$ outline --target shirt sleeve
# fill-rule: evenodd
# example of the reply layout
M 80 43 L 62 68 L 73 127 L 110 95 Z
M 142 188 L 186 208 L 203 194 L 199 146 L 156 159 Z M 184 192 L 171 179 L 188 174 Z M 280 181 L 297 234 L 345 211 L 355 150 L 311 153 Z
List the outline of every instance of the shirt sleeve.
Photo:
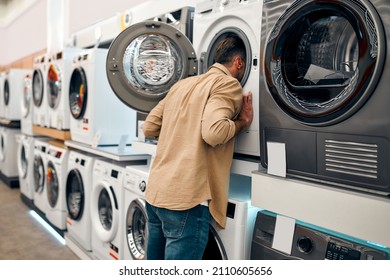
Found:
M 235 134 L 235 125 L 233 120 L 236 119 L 240 111 L 242 104 L 242 88 L 238 80 L 231 78 L 217 82 L 212 91 L 204 110 L 202 121 L 202 136 L 205 142 L 214 147 L 221 144 L 225 144 L 233 138 Z
M 161 129 L 162 123 L 163 113 L 164 103 L 165 103 L 163 98 L 152 110 L 151 110 L 146 119 L 143 126 L 143 132 L 146 137 L 154 137 L 158 138 Z

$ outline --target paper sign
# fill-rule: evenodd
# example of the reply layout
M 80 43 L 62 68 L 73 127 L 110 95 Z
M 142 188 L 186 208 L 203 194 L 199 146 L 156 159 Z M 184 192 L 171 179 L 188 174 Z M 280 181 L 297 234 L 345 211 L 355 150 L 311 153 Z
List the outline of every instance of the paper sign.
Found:
M 284 177 L 286 177 L 286 154 L 285 143 L 271 142 L 267 142 L 268 167 L 267 172 L 269 174 Z
M 295 219 L 279 215 L 277 215 L 273 240 L 272 248 L 288 254 L 291 255 L 292 245 L 295 228 Z

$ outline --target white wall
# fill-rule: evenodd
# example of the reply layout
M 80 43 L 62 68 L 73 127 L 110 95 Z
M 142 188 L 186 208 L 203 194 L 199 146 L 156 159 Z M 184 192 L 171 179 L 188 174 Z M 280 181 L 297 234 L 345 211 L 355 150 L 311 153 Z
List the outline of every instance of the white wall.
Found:
M 35 4 L 4 28 L 0 28 L 0 65 L 6 65 L 31 54 L 43 50 L 47 48 L 47 0 L 36 0 Z M 117 0 L 113 1 L 105 0 L 69 0 L 69 25 L 68 30 L 70 34 L 104 19 L 108 18 L 146 1 L 147 0 Z

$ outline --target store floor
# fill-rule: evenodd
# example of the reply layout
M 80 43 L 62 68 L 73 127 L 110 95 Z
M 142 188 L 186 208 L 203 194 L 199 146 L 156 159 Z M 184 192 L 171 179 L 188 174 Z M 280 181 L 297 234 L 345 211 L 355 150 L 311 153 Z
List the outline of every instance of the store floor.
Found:
M 0 260 L 75 260 L 80 259 L 67 246 L 62 244 L 37 222 L 32 217 L 29 213 L 30 209 L 21 199 L 19 187 L 11 189 L 0 180 Z

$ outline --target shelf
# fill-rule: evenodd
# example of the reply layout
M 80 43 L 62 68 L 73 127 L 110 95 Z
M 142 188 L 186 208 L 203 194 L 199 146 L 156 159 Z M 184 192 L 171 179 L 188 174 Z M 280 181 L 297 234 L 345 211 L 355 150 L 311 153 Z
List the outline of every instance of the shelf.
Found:
M 50 137 L 56 139 L 66 141 L 64 140 L 69 140 L 71 139 L 71 135 L 69 130 L 58 130 L 50 128 L 32 125 L 32 131 L 33 133 L 41 135 Z
M 95 155 L 100 156 L 117 161 L 122 161 L 143 160 L 150 155 L 145 152 L 141 152 L 137 151 L 131 146 L 127 146 L 121 151 L 118 146 L 105 146 L 93 148 L 92 146 L 74 141 L 68 140 L 64 142 L 66 146 L 73 148 L 90 153 Z
M 390 247 L 390 200 L 389 198 L 326 186 L 319 183 L 315 183 L 294 179 L 273 176 L 261 171 L 256 171 L 252 173 L 252 205 L 267 210 L 315 225 L 357 238 L 377 243 L 385 246 Z

